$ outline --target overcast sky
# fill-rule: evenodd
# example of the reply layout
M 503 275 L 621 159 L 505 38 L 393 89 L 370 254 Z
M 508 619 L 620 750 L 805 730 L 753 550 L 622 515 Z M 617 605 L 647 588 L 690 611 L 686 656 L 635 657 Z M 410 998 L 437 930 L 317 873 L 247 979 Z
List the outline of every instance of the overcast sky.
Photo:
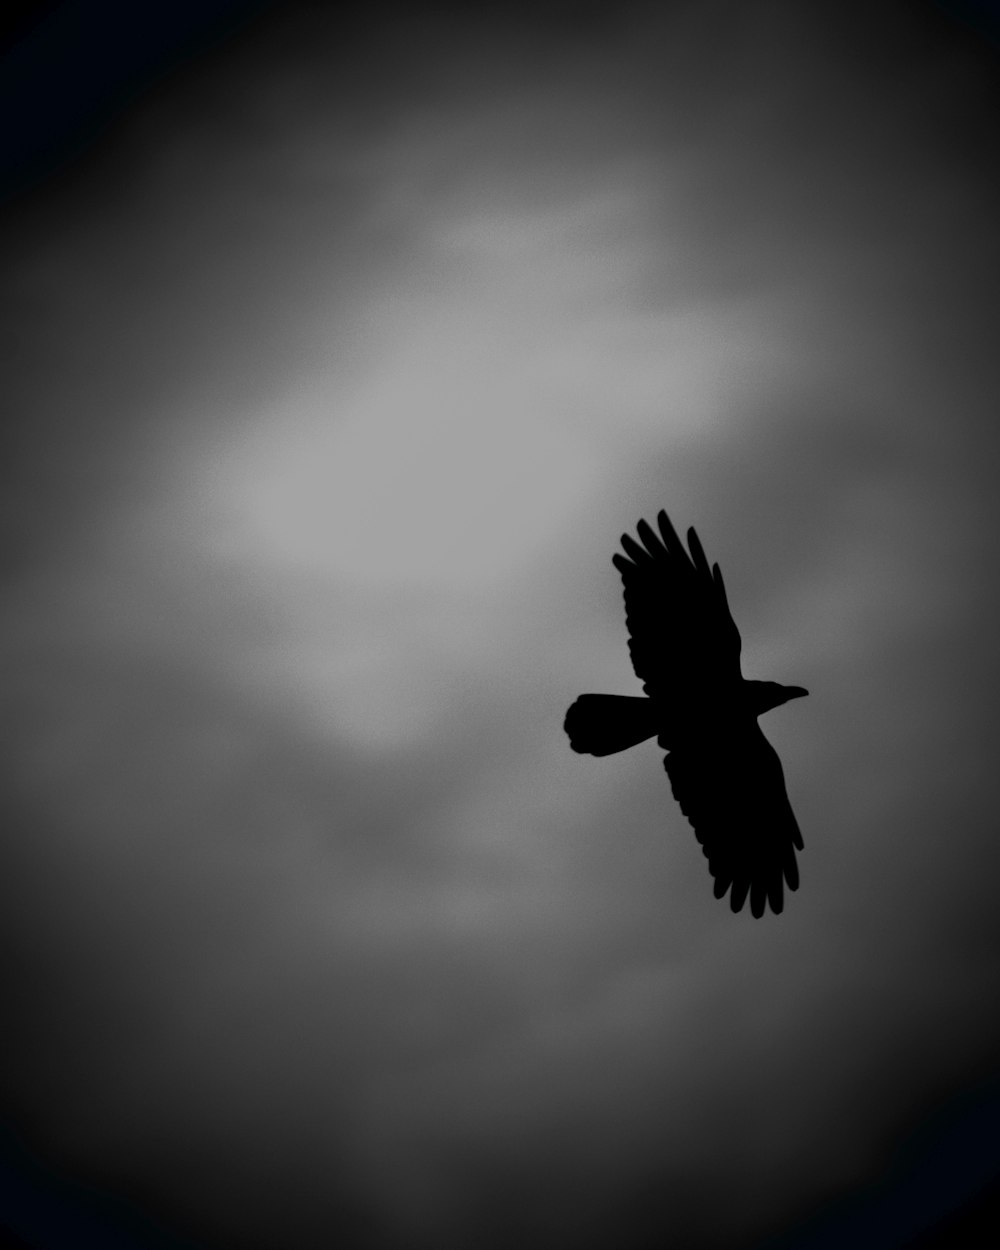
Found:
M 475 5 L 210 7 L 215 26 L 109 40 L 71 4 L 13 46 L 25 127 L 2 216 L 4 583 L 0 635 L 6 749 L 3 756 L 4 1106 L 13 1129 L 38 1157 L 206 1246 L 262 1250 L 597 1250 L 658 1245 L 733 1250 L 834 1227 L 845 1205 L 895 1175 L 926 1123 L 991 1080 L 1000 1037 L 997 906 L 999 431 L 998 45 L 932 4 L 744 3 Z M 603 761 L 571 754 L 561 726 L 581 690 L 640 693 L 628 660 L 620 580 L 609 561 L 622 531 L 663 507 L 723 565 L 749 676 L 807 686 L 811 695 L 765 717 L 803 833 L 802 885 L 780 917 L 730 914 L 673 799 L 655 742 Z M 961 1177 L 916 1185 L 880 1246 L 910 1234 L 982 1181 L 982 1151 Z

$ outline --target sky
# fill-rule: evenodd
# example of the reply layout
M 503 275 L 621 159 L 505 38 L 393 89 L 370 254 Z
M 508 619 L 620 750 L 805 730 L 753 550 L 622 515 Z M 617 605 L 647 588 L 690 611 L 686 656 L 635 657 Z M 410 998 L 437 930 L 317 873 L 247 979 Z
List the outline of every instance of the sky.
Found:
M 4 1027 L 0 1097 L 10 1142 L 3 1218 L 28 1245 L 100 1245 L 372 1250 L 618 1250 L 901 1245 L 968 1202 L 1000 1171 L 996 785 L 1000 514 L 997 498 L 998 46 L 979 5 L 763 2 L 326 5 L 150 5 L 146 24 L 112 3 L 38 5 L 5 35 L 7 112 L 24 120 L 4 149 L 0 297 L 4 350 L 0 642 L 6 746 L 0 766 Z M 748 676 L 805 686 L 811 695 L 765 717 L 804 837 L 800 887 L 781 916 L 734 915 L 716 899 L 698 843 L 674 803 L 655 742 L 603 760 L 573 755 L 561 727 L 567 705 L 585 689 L 635 695 L 614 553 L 620 534 L 663 507 L 722 564 Z

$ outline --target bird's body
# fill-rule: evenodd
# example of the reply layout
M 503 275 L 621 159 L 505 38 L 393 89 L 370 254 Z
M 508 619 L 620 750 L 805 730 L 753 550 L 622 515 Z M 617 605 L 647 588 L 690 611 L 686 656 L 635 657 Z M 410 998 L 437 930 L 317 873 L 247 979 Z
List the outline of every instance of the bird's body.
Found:
M 730 613 L 719 566 L 709 567 L 695 530 L 689 530 L 687 551 L 663 511 L 658 517 L 659 537 L 644 520 L 637 527 L 642 546 L 626 534 L 621 538 L 625 553 L 612 557 L 624 583 L 630 655 L 647 697 L 582 694 L 567 711 L 565 727 L 574 751 L 602 756 L 615 753 L 654 736 L 667 752 L 665 765 L 674 795 L 704 849 L 719 898 L 731 889 L 731 909 L 739 911 L 749 895 L 752 914 L 761 916 L 767 902 L 776 913 L 783 909 L 783 885 L 798 888 L 795 852 L 803 843 L 787 797 L 779 758 L 757 725 L 758 715 L 806 692 L 800 688 L 743 679 L 740 667 L 741 638 Z

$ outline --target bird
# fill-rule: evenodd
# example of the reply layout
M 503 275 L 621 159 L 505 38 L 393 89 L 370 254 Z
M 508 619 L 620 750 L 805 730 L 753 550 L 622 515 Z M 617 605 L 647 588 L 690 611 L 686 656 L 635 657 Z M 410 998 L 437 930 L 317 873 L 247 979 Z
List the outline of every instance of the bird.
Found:
M 657 515 L 658 535 L 644 519 L 637 523 L 638 542 L 626 532 L 612 562 L 622 577 L 631 663 L 643 686 L 644 696 L 584 693 L 570 705 L 563 724 L 574 752 L 602 757 L 615 754 L 654 737 L 666 754 L 664 763 L 674 797 L 691 826 L 707 859 L 717 900 L 729 893 L 732 912 L 740 912 L 749 896 L 751 915 L 760 919 L 769 904 L 774 914 L 783 911 L 783 887 L 799 888 L 797 853 L 804 845 L 786 790 L 781 761 L 757 723 L 761 714 L 808 693 L 803 687 L 743 679 L 740 662 L 742 639 L 731 613 L 719 564 L 710 565 L 694 527 L 688 529 L 686 549 L 663 509 Z

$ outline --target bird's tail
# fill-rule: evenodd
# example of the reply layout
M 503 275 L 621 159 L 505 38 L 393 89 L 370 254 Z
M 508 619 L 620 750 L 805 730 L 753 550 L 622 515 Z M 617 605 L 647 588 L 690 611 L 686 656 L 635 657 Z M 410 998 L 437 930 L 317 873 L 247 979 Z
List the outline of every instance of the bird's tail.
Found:
M 657 734 L 658 730 L 656 710 L 650 698 L 595 694 L 582 694 L 569 708 L 565 718 L 564 726 L 574 752 L 605 756 L 624 750 Z

